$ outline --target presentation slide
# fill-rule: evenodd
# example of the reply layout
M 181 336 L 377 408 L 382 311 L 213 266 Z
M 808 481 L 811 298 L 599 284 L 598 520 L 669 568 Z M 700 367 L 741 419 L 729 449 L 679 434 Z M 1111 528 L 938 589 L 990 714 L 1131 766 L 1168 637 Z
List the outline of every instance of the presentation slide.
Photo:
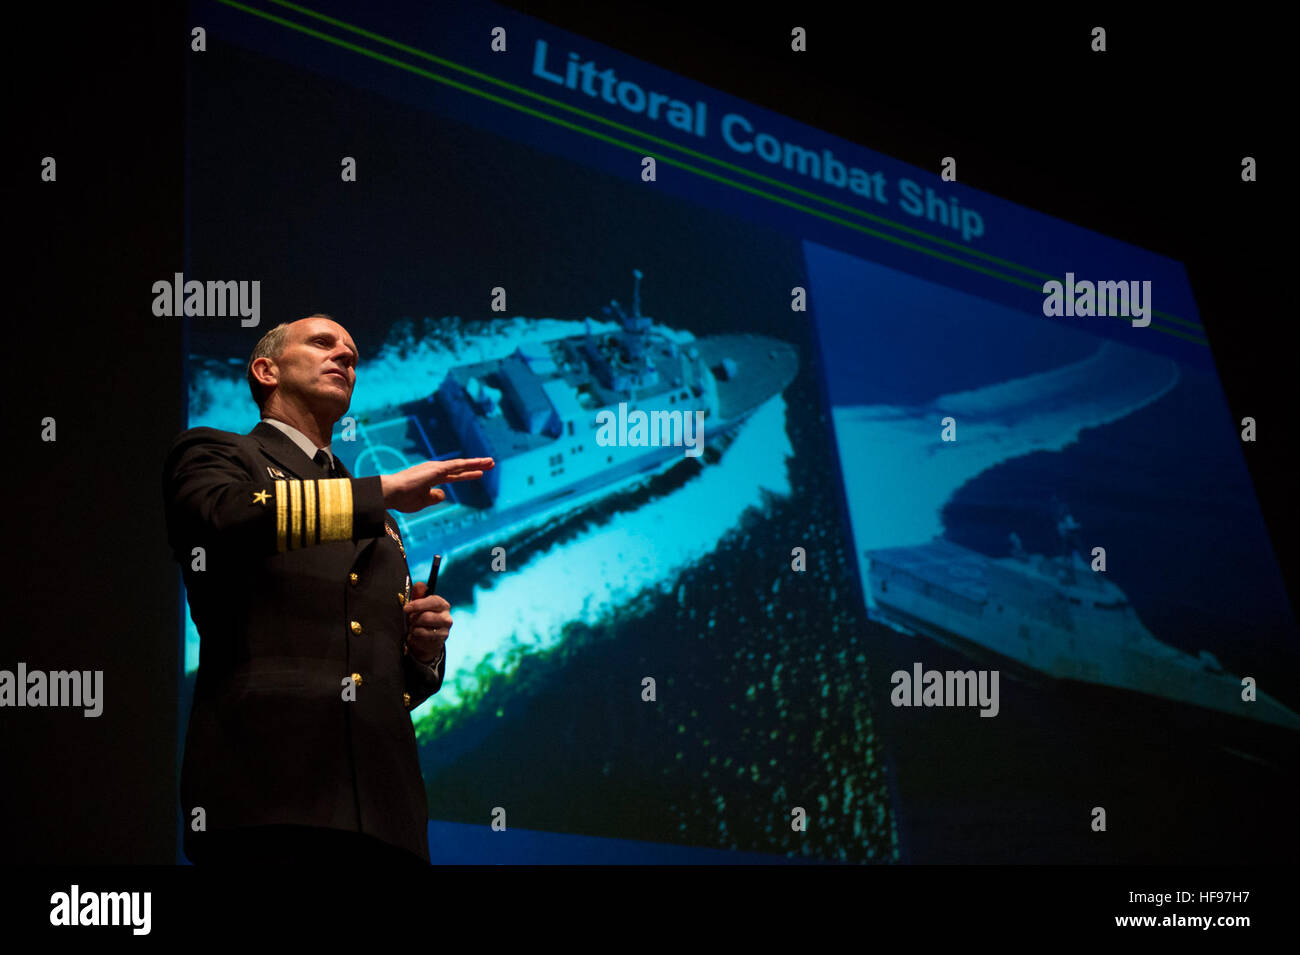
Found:
M 1266 780 L 1300 731 L 1298 632 L 1183 265 L 819 131 L 501 6 L 202 0 L 193 14 L 227 55 L 187 58 L 185 262 L 154 309 L 186 318 L 186 423 L 246 434 L 259 420 L 245 375 L 253 345 L 276 324 L 323 312 L 348 329 L 359 351 L 354 395 L 330 446 L 354 477 L 389 474 L 423 461 L 490 455 L 497 465 L 480 481 L 448 485 L 445 502 L 415 513 L 392 512 L 414 582 L 441 556 L 438 589 L 454 615 L 443 688 L 412 711 L 435 862 L 1199 862 L 1230 847 L 1168 844 L 1168 835 L 1203 811 L 1288 813 Z M 185 717 L 204 648 L 189 618 L 182 625 Z M 1123 841 L 1088 839 L 1108 813 L 1150 821 Z M 489 821 L 502 808 L 516 837 L 493 846 Z

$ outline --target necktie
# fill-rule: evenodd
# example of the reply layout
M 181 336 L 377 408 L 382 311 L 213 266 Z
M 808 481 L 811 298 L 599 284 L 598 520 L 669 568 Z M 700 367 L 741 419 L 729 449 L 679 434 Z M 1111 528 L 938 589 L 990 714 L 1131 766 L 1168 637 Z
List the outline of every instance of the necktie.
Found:
M 335 478 L 339 476 L 337 468 L 334 464 L 332 456 L 323 449 L 319 449 L 313 459 L 313 460 L 322 470 L 326 471 L 329 478 Z

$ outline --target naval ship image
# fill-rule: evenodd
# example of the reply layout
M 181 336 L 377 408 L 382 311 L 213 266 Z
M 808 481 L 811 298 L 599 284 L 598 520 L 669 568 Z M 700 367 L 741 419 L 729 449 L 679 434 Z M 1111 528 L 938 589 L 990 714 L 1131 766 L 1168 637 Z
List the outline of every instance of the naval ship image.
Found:
M 1066 547 L 1069 556 L 1026 555 L 1017 536 L 1011 533 L 1012 556 L 998 560 L 938 538 L 925 545 L 868 550 L 870 589 L 878 611 L 887 621 L 912 633 L 920 633 L 968 652 L 988 651 L 1050 677 L 1123 689 L 1299 730 L 1300 716 L 1261 691 L 1254 702 L 1243 702 L 1241 678 L 1226 672 L 1206 649 L 1195 658 L 1157 640 L 1141 622 L 1123 592 L 1101 573 L 1093 571 L 1074 549 Z M 1067 515 L 1058 528 L 1063 537 L 1079 526 Z
M 652 327 L 653 319 L 640 313 L 640 270 L 634 270 L 634 301 L 630 316 L 614 299 L 603 312 L 622 329 L 596 333 L 588 316 L 585 333 L 546 341 L 526 341 L 506 358 L 452 367 L 432 394 L 407 404 L 376 408 L 358 415 L 357 440 L 333 445 L 357 478 L 391 472 L 428 460 L 492 456 L 496 465 L 479 480 L 442 485 L 447 497 L 441 504 L 397 517 L 409 561 L 467 549 L 479 543 L 501 544 L 523 530 L 569 514 L 605 495 L 628 488 L 681 462 L 703 412 L 702 445 L 717 438 L 720 445 L 757 408 L 787 387 L 798 371 L 798 351 L 788 343 L 754 334 L 724 334 L 679 344 Z M 657 419 L 657 444 L 600 445 L 600 411 L 619 416 L 621 404 L 625 416 L 639 410 Z

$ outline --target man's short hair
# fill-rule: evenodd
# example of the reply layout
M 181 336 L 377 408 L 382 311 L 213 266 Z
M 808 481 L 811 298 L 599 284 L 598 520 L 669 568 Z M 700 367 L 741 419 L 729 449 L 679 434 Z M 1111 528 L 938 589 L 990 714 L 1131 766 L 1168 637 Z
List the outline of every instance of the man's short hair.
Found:
M 265 333 L 255 346 L 246 369 L 246 376 L 252 398 L 261 410 L 271 393 L 254 377 L 252 368 L 253 362 L 263 357 L 275 360 L 279 358 L 283 351 L 287 340 L 289 323 L 281 323 Z M 333 317 L 324 313 L 314 313 L 301 320 L 322 318 L 334 321 Z

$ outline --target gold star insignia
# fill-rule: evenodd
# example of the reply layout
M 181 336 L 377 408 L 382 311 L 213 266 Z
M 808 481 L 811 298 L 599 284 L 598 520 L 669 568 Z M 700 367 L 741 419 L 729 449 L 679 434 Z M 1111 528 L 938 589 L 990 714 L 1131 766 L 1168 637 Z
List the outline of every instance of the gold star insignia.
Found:
M 253 493 L 253 499 L 255 503 L 260 503 L 265 504 L 270 496 L 269 492 L 263 491 Z

